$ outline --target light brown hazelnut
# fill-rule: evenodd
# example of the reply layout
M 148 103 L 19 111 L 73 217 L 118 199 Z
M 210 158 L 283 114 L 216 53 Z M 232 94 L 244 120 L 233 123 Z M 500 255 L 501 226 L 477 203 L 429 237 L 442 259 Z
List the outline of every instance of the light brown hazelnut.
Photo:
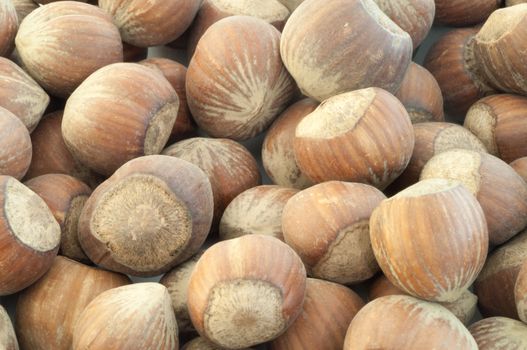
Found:
M 120 32 L 123 41 L 139 47 L 146 47 L 166 44 L 178 38 L 191 24 L 201 4 L 201 0 L 151 0 L 145 3 L 144 0 L 99 0 L 99 6 L 105 11 L 111 15 Z
M 158 281 L 167 288 L 171 299 L 173 308 L 177 319 L 179 334 L 195 332 L 195 330 L 189 316 L 187 304 L 188 292 L 188 287 L 191 275 L 202 252 L 199 252 L 190 259 L 174 268 L 168 272 Z
M 61 110 L 45 115 L 37 127 L 31 134 L 31 141 L 33 150 L 32 154 L 31 163 L 25 177 L 26 180 L 39 176 L 47 174 L 66 174 L 75 177 L 84 182 L 92 187 L 96 187 L 101 180 L 101 176 L 93 172 L 79 162 L 74 159 L 64 142 L 62 135 L 61 127 L 63 112 L 64 111 Z
M 233 199 L 224 212 L 220 221 L 219 232 L 220 239 L 225 240 L 239 237 L 243 235 L 252 234 L 258 234 L 269 235 L 282 240 L 284 239 L 282 231 L 282 212 L 288 200 L 299 191 L 298 190 L 274 185 L 263 185 L 254 187 L 243 192 Z
M 444 25 L 464 27 L 480 23 L 486 20 L 489 15 L 499 8 L 501 4 L 501 0 L 435 0 L 436 10 L 435 21 Z
M 36 127 L 49 104 L 50 98 L 46 93 L 30 76 L 14 63 L 7 59 L 0 57 L 0 105 L 10 111 L 19 118 L 31 133 Z
M 224 18 L 232 16 L 249 16 L 259 18 L 275 27 L 281 32 L 291 12 L 277 0 L 204 0 L 194 21 L 189 31 L 187 50 L 189 59 L 193 56 L 199 41 L 210 26 Z
M 516 6 L 499 9 L 493 12 L 475 37 L 474 46 L 474 57 L 480 71 L 490 85 L 504 92 L 523 94 L 527 94 L 527 60 L 525 53 L 527 46 L 525 39 L 527 35 L 527 4 L 521 4 Z M 486 0 L 497 6 L 500 2 L 495 0 Z M 479 7 L 475 12 L 482 12 Z
M 393 295 L 379 298 L 369 303 L 358 312 L 353 319 L 347 332 L 343 350 L 392 349 L 421 350 L 425 349 L 448 350 L 452 349 L 465 350 L 477 350 L 478 346 L 464 325 L 450 312 L 445 308 L 437 304 L 426 302 L 409 296 Z
M 439 85 L 442 92 L 446 113 L 462 121 L 471 105 L 481 98 L 494 92 L 494 91 L 483 78 L 479 72 L 475 62 L 473 46 L 474 38 L 478 31 L 478 28 L 463 28 L 453 30 L 447 33 L 432 45 L 425 58 L 424 62 L 424 66 L 435 78 Z
M 393 93 L 397 91 L 411 60 L 412 44 L 410 36 L 385 15 L 372 0 L 335 0 L 330 2 L 320 1 L 307 1 L 294 11 L 285 25 L 280 44 L 281 55 L 285 65 L 304 94 L 319 101 L 325 100 L 330 97 L 350 91 L 375 86 Z
M 418 47 L 425 38 L 431 29 L 435 13 L 435 4 L 434 0 L 374 0 L 375 2 L 384 13 L 402 29 L 408 33 L 412 39 L 413 46 L 414 50 Z
M 61 228 L 61 243 L 59 253 L 69 258 L 80 261 L 89 262 L 89 260 L 82 250 L 78 241 L 78 225 L 79 217 L 86 201 L 91 193 L 91 189 L 85 184 L 76 178 L 63 174 L 46 174 L 28 180 L 25 185 L 41 197 L 47 204 Z
M 242 145 L 234 141 L 227 139 L 197 138 L 192 138 L 175 143 L 164 150 L 162 154 L 179 158 L 190 162 L 199 167 L 208 177 L 211 184 L 214 198 L 214 210 L 213 229 L 216 230 L 225 209 L 230 202 L 239 194 L 248 189 L 259 185 L 261 181 L 257 163 L 251 153 Z
M 302 119 L 295 130 L 294 152 L 299 168 L 310 180 L 316 183 L 333 180 L 367 183 L 383 189 L 399 176 L 408 164 L 414 147 L 414 135 L 412 125 L 407 112 L 399 100 L 388 92 L 378 88 L 368 88 L 337 95 L 326 100 L 314 111 Z
M 7 175 L 12 176 L 19 180 L 25 175 L 30 165 L 32 156 L 32 148 L 30 136 L 28 131 L 22 122 L 12 113 L 6 109 L 0 107 L 0 175 Z
M 3 268 L 0 277 L 0 295 L 7 295 L 15 293 L 27 287 L 39 279 L 50 267 L 58 251 L 60 244 L 60 228 L 46 204 L 40 197 L 13 177 L 0 175 L 0 206 L 2 210 L 0 217 L 0 264 Z
M 0 4 L 0 56 L 8 57 L 13 50 L 15 37 L 17 33 L 19 23 L 17 14 L 16 9 L 12 1 L 2 1 Z
M 519 317 L 523 322 L 527 323 L 527 259 L 526 259 L 519 271 L 517 279 L 515 285 L 515 292 L 514 290 L 516 305 Z
M 523 118 L 527 110 L 527 97 L 505 94 L 500 94 L 486 97 L 480 100 L 473 105 L 468 112 L 465 120 L 464 125 L 482 141 L 489 153 L 498 157 L 507 162 L 511 162 L 522 157 L 527 156 L 527 143 L 524 141 L 527 136 L 527 118 Z
M 474 291 L 478 298 L 479 309 L 484 317 L 495 316 L 501 316 L 518 319 L 518 313 L 516 307 L 514 293 L 514 287 L 522 264 L 527 258 L 527 230 L 524 231 L 505 244 L 499 247 L 490 254 L 483 269 L 474 283 Z
M 306 289 L 306 272 L 301 260 L 289 246 L 274 237 L 259 235 L 248 235 L 220 242 L 207 249 L 198 261 L 191 276 L 188 291 L 188 308 L 192 322 L 201 336 L 222 347 L 239 349 L 272 340 L 285 331 L 301 313 Z
M 45 89 L 52 94 L 61 97 L 65 97 L 71 94 L 80 83 L 96 70 L 111 63 L 123 61 L 123 49 L 118 30 L 112 22 L 110 17 L 99 8 L 95 6 L 73 1 L 58 1 L 40 7 L 29 14 L 21 24 L 15 41 L 17 50 L 24 67 L 35 80 Z
M 99 173 L 108 176 L 127 161 L 140 156 L 160 153 L 167 141 L 176 119 L 179 103 L 177 94 L 170 84 L 161 74 L 150 68 L 134 63 L 117 63 L 100 69 L 85 80 L 75 91 L 67 101 L 62 122 L 62 130 L 64 141 L 74 157 L 87 167 Z
M 0 347 L 5 350 L 19 350 L 19 346 L 15 332 L 9 316 L 6 310 L 0 305 Z
M 87 266 L 61 256 L 57 256 L 54 261 L 49 271 L 36 283 L 21 293 L 18 299 L 16 310 L 16 329 L 22 349 L 42 350 L 46 349 L 63 350 L 71 350 L 73 330 L 77 320 L 86 306 L 96 297 L 104 291 L 131 283 L 127 276 Z
M 231 16 L 214 23 L 206 32 L 199 42 L 189 65 L 186 78 L 186 89 L 189 108 L 195 120 L 202 130 L 214 137 L 223 137 L 239 140 L 245 140 L 255 136 L 270 126 L 272 122 L 287 106 L 296 92 L 295 84 L 282 62 L 279 49 L 280 41 L 280 32 L 270 24 L 258 18 L 246 16 Z
M 503 349 L 518 350 L 527 348 L 527 325 L 526 325 L 519 321 L 503 317 L 492 317 L 483 319 L 471 325 L 469 328 L 470 333 L 472 334 L 478 345 L 479 350 L 490 350 Z
M 301 191 L 293 196 L 284 207 L 282 215 L 282 228 L 285 242 L 293 248 L 302 259 L 310 276 L 343 284 L 357 283 L 370 278 L 380 269 L 373 254 L 369 237 L 369 221 L 371 213 L 386 197 L 377 189 L 369 185 L 336 181 L 322 183 Z
M 179 109 L 175 123 L 171 133 L 171 140 L 178 140 L 186 138 L 196 132 L 194 122 L 187 103 L 185 83 L 187 70 L 185 66 L 175 61 L 164 58 L 150 58 L 139 62 L 139 63 L 149 67 L 159 69 L 164 76 L 170 83 L 178 95 L 179 101 Z
M 441 302 L 452 302 L 458 299 L 462 294 L 474 281 L 483 267 L 488 249 L 488 231 L 483 210 L 474 196 L 460 182 L 441 179 L 430 179 L 421 181 L 390 198 L 385 200 L 373 211 L 370 221 L 370 239 L 375 257 L 386 277 L 397 287 L 409 294 L 427 300 Z
M 264 169 L 271 180 L 276 184 L 282 186 L 303 189 L 313 184 L 299 168 L 295 157 L 293 148 L 295 132 L 298 123 L 307 115 L 316 109 L 319 103 L 310 99 L 304 99 L 292 105 L 281 114 L 273 123 L 266 133 L 262 149 L 262 161 Z
M 353 291 L 339 284 L 315 279 L 308 278 L 304 303 L 302 313 L 284 334 L 273 340 L 270 346 L 270 350 L 282 350 L 305 349 L 342 350 L 347 329 L 351 321 L 356 314 L 364 305 L 363 300 Z
M 137 158 L 125 164 L 95 190 L 85 204 L 79 220 L 79 242 L 86 255 L 95 263 L 110 270 L 140 276 L 153 276 L 163 273 L 192 256 L 198 251 L 209 233 L 213 212 L 213 201 L 210 183 L 206 175 L 196 166 L 184 160 L 168 156 L 155 155 Z
M 175 350 L 179 349 L 177 322 L 171 306 L 170 298 L 167 289 L 159 283 L 138 283 L 130 285 L 114 288 L 100 294 L 88 304 L 78 319 L 74 330 L 72 350 L 90 349 L 95 350 L 105 350 L 114 348 L 127 349 L 144 349 Z
M 451 312 L 465 325 L 471 324 L 470 323 L 476 314 L 478 297 L 467 289 L 461 295 L 459 299 L 449 303 L 438 303 Z M 408 295 L 406 293 L 392 284 L 384 275 L 381 275 L 374 280 L 369 289 L 369 299 L 372 300 L 385 296 L 392 295 Z
M 489 240 L 490 244 L 497 245 L 504 243 L 527 226 L 527 184 L 509 165 L 498 158 L 489 154 L 463 149 L 453 149 L 434 156 L 426 164 L 421 173 L 420 179 L 442 178 L 461 182 L 477 199 L 484 213 L 488 227 Z
M 417 123 L 435 121 L 439 122 L 444 121 L 443 99 L 441 90 L 433 75 L 420 65 L 412 62 L 409 67 L 401 84 L 399 89 L 395 95 L 403 104 L 407 110 L 412 123 Z

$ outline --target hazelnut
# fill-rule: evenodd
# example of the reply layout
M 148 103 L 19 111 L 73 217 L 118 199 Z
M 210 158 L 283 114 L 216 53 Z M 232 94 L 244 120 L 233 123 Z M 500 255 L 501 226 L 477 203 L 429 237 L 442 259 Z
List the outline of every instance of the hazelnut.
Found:
M 197 123 L 205 132 L 214 137 L 225 137 L 237 140 L 245 140 L 253 137 L 268 127 L 272 122 L 286 107 L 296 92 L 296 85 L 281 61 L 279 49 L 280 41 L 280 32 L 270 24 L 258 18 L 245 16 L 231 16 L 214 23 L 201 38 L 189 65 L 186 78 L 186 89 L 189 108 Z
M 283 28 L 286 21 L 290 14 L 289 10 L 277 0 L 204 0 L 195 19 L 189 31 L 188 44 L 188 55 L 189 59 L 193 56 L 199 41 L 210 26 L 224 18 L 232 16 L 249 16 L 258 18 L 276 27 L 280 32 Z
M 29 14 L 21 24 L 15 41 L 17 50 L 24 67 L 29 73 L 41 86 L 52 94 L 61 97 L 65 97 L 72 93 L 78 85 L 92 73 L 101 67 L 123 60 L 123 52 L 122 45 L 118 30 L 112 22 L 110 17 L 99 8 L 95 6 L 73 1 L 60 1 L 39 7 Z
M 0 217 L 0 264 L 3 268 L 0 277 L 0 295 L 7 295 L 15 293 L 27 287 L 39 279 L 50 267 L 58 251 L 60 243 L 60 228 L 46 204 L 40 197 L 13 177 L 0 175 L 0 206 L 2 210 Z
M 316 183 L 332 180 L 368 183 L 382 189 L 400 175 L 409 162 L 414 146 L 414 137 L 412 125 L 409 116 L 401 102 L 387 91 L 377 88 L 368 88 L 337 95 L 326 100 L 314 111 L 302 119 L 295 130 L 294 151 L 299 168 L 310 180 Z
M 175 61 L 164 58 L 150 58 L 140 62 L 142 64 L 148 67 L 158 69 L 170 83 L 178 95 L 179 103 L 179 109 L 175 123 L 171 133 L 171 138 L 178 140 L 186 137 L 195 133 L 195 126 L 187 103 L 185 83 L 187 70 L 185 66 Z
M 344 286 L 330 282 L 308 278 L 304 303 L 302 313 L 283 335 L 272 341 L 270 348 L 272 350 L 307 349 L 342 350 L 347 329 L 355 314 L 365 305 L 360 296 Z
M 503 349 L 518 350 L 527 348 L 527 325 L 526 325 L 519 321 L 503 317 L 493 317 L 489 318 L 483 319 L 473 324 L 468 328 L 477 343 L 480 350 L 488 350 Z
M 109 270 L 140 276 L 154 276 L 167 271 L 195 254 L 204 242 L 210 229 L 213 212 L 213 201 L 210 183 L 206 175 L 196 166 L 186 161 L 174 157 L 156 155 L 137 158 L 125 164 L 95 190 L 85 204 L 79 220 L 79 241 L 86 255 L 95 263 Z
M 427 300 L 441 302 L 452 302 L 458 299 L 476 278 L 485 261 L 488 248 L 488 233 L 484 213 L 476 199 L 460 182 L 441 179 L 428 179 L 420 182 L 385 200 L 373 211 L 370 221 L 370 235 L 373 251 L 380 266 L 387 278 L 397 287 L 409 294 Z
M 201 4 L 201 0 L 151 0 L 146 3 L 142 0 L 126 0 L 122 1 L 110 0 L 99 0 L 99 6 L 112 16 L 114 22 L 119 29 L 123 41 L 139 47 L 147 47 L 167 44 L 180 36 L 191 24 Z
M 74 159 L 64 142 L 62 135 L 61 127 L 63 112 L 62 110 L 45 115 L 42 119 L 34 131 L 31 133 L 32 153 L 31 163 L 24 179 L 30 179 L 42 175 L 56 173 L 71 175 L 94 187 L 100 182 L 100 176 L 92 172 L 86 167 Z
M 21 23 L 24 18 L 31 12 L 39 7 L 39 5 L 32 0 L 11 0 L 11 1 L 15 8 L 17 15 L 18 19 L 18 23 Z
M 246 190 L 233 199 L 224 212 L 221 219 L 219 229 L 219 235 L 222 240 L 234 238 L 249 234 L 257 234 L 270 235 L 283 241 L 282 224 L 282 213 L 287 202 L 299 190 L 273 185 L 262 185 Z
M 369 303 L 358 312 L 353 319 L 347 332 L 343 350 L 390 349 L 420 350 L 425 349 L 448 350 L 452 349 L 465 350 L 477 350 L 478 348 L 475 341 L 463 324 L 450 312 L 445 308 L 437 304 L 423 301 L 409 296 L 397 295 L 380 297 Z
M 78 222 L 81 211 L 86 201 L 91 193 L 91 189 L 85 184 L 79 180 L 68 175 L 60 174 L 46 174 L 28 180 L 25 185 L 41 197 L 45 201 L 61 228 L 61 243 L 59 253 L 74 260 L 89 262 L 89 260 L 82 250 L 78 241 Z
M 191 276 L 188 291 L 188 307 L 190 316 L 197 331 L 204 337 L 221 347 L 234 348 L 244 348 L 272 340 L 284 332 L 301 313 L 306 289 L 306 272 L 301 260 L 289 246 L 274 237 L 259 235 L 247 235 L 242 237 L 220 242 L 207 249 L 199 260 Z
M 527 156 L 525 157 L 519 158 L 514 161 L 510 163 L 510 165 L 527 183 Z
M 62 122 L 62 132 L 65 143 L 76 159 L 89 168 L 104 175 L 111 175 L 115 170 L 128 161 L 139 156 L 157 154 L 163 149 L 170 135 L 177 113 L 179 104 L 177 94 L 167 80 L 153 69 L 134 63 L 117 63 L 100 69 L 85 80 L 75 91 L 67 101 Z
M 17 33 L 19 23 L 17 14 L 16 9 L 14 5 L 11 1 L 2 1 L 0 4 L 0 56 L 9 56 L 13 50 L 15 37 Z
M 507 94 L 501 94 L 486 97 L 480 100 L 473 105 L 468 112 L 465 120 L 464 125 L 481 140 L 486 147 L 489 153 L 498 157 L 506 162 L 510 162 L 527 155 L 527 143 L 524 141 L 527 136 L 527 118 L 524 117 L 527 112 L 527 98 L 525 97 Z
M 147 58 L 148 52 L 148 48 L 134 46 L 125 42 L 122 43 L 123 47 L 123 61 L 126 62 L 138 62 Z
M 17 340 L 11 321 L 7 312 L 0 304 L 0 348 L 7 350 L 18 350 L 19 348 Z
M 217 346 L 209 342 L 205 339 L 202 337 L 197 337 L 190 341 L 185 344 L 182 348 L 182 350 L 224 350 L 224 348 L 217 347 Z M 244 350 L 250 350 L 253 348 L 244 348 L 246 349 L 241 349 Z M 179 321 L 178 319 L 178 323 L 179 325 Z
M 127 276 L 87 266 L 61 256 L 57 256 L 54 261 L 49 271 L 36 283 L 21 293 L 18 299 L 16 310 L 16 329 L 22 349 L 42 350 L 46 349 L 63 350 L 70 350 L 72 344 L 73 330 L 77 320 L 86 306 L 96 297 L 104 291 L 131 283 Z
M 527 1 L 527 0 L 505 0 L 505 5 L 508 6 L 513 6 L 519 4 L 526 3 Z
M 410 161 L 405 169 L 399 177 L 388 187 L 387 191 L 391 193 L 397 193 L 405 188 L 418 182 L 422 169 L 429 160 L 436 155 L 452 149 L 466 149 L 481 152 L 486 152 L 485 147 L 480 140 L 468 130 L 456 124 L 441 122 L 426 122 L 413 125 L 415 138 L 415 146 Z
M 465 27 L 483 22 L 496 10 L 500 7 L 501 0 L 435 0 L 435 4 L 436 8 L 435 17 L 436 22 L 444 25 Z
M 448 114 L 462 120 L 471 105 L 481 98 L 494 92 L 494 91 L 484 80 L 475 63 L 474 52 L 473 48 L 474 36 L 478 33 L 478 28 L 463 28 L 453 30 L 447 33 L 443 36 L 430 48 L 424 61 L 424 67 L 434 76 L 440 87 L 443 96 L 445 109 Z
M 293 248 L 302 259 L 310 276 L 328 280 L 343 284 L 355 283 L 370 279 L 379 269 L 372 250 L 369 235 L 369 221 L 371 213 L 385 197 L 380 191 L 370 185 L 333 181 L 322 183 L 301 191 L 293 196 L 284 207 L 282 215 L 282 226 L 285 242 Z
M 434 156 L 426 164 L 421 173 L 420 179 L 442 178 L 461 182 L 477 199 L 485 215 L 488 227 L 489 242 L 494 245 L 498 245 L 504 243 L 527 226 L 527 184 L 509 165 L 498 158 L 486 153 L 463 149 L 453 149 Z
M 524 231 L 505 244 L 499 247 L 490 254 L 483 269 L 474 283 L 474 291 L 478 298 L 479 309 L 484 316 L 501 316 L 518 319 L 518 315 L 515 302 L 514 292 L 514 288 L 521 265 L 527 258 L 527 230 Z
M 167 288 L 171 299 L 173 308 L 177 319 L 179 333 L 190 333 L 195 331 L 190 318 L 187 305 L 188 287 L 191 275 L 201 254 L 200 252 L 184 263 L 177 266 L 168 272 L 158 281 Z
M 7 59 L 0 57 L 0 105 L 10 111 L 19 118 L 31 133 L 36 127 L 49 104 L 50 98 L 46 93 L 30 76 L 14 63 Z
M 521 4 L 516 6 L 499 9 L 493 12 L 475 37 L 474 48 L 474 57 L 482 74 L 489 83 L 494 87 L 504 92 L 523 94 L 527 94 L 527 59 L 524 54 L 527 49 L 527 44 L 524 39 L 527 35 L 527 4 Z M 487 0 L 497 6 L 500 1 L 493 0 Z M 481 12 L 479 8 L 476 12 Z
M 212 186 L 214 201 L 214 210 L 213 229 L 217 228 L 224 211 L 228 204 L 239 194 L 248 189 L 259 185 L 261 181 L 257 162 L 249 151 L 242 145 L 234 141 L 227 139 L 197 138 L 192 138 L 175 143 L 161 152 L 165 155 L 176 157 L 190 162 L 199 167 L 207 175 Z
M 100 294 L 88 304 L 78 319 L 74 330 L 72 350 L 79 350 L 84 349 L 99 350 L 116 348 L 123 349 L 146 349 L 175 350 L 179 348 L 177 323 L 171 305 L 169 294 L 165 287 L 157 283 L 138 283 L 108 290 Z
M 298 124 L 304 117 L 315 110 L 319 104 L 315 101 L 310 99 L 304 99 L 292 105 L 281 114 L 274 122 L 266 133 L 262 148 L 262 161 L 265 171 L 271 180 L 277 185 L 301 189 L 306 188 L 312 185 L 311 181 L 303 174 L 299 168 L 294 154 L 293 147 L 295 131 Z
M 20 180 L 26 173 L 30 165 L 32 156 L 32 148 L 30 136 L 28 131 L 22 122 L 12 113 L 6 109 L 0 107 L 0 174 L 12 176 Z
M 281 54 L 285 65 L 304 94 L 317 100 L 322 101 L 339 94 L 353 90 L 375 86 L 395 94 L 411 61 L 412 45 L 410 36 L 385 15 L 372 0 L 335 0 L 330 2 L 320 1 L 307 1 L 294 11 L 284 27 L 280 45 Z
M 398 91 L 395 95 L 403 104 L 407 110 L 412 123 L 417 123 L 431 121 L 444 121 L 443 100 L 442 94 L 439 86 L 433 75 L 420 65 L 412 62 L 409 67 L 402 82 Z
M 468 325 L 476 314 L 478 297 L 467 289 L 461 295 L 459 299 L 449 303 L 438 303 L 454 314 L 464 325 Z M 372 300 L 385 296 L 392 295 L 407 295 L 407 294 L 392 284 L 384 275 L 381 275 L 375 279 L 371 285 L 369 291 L 369 299 Z
M 515 299 L 518 313 L 519 317 L 523 322 L 527 323 L 527 259 L 526 259 L 519 271 L 517 279 L 515 285 Z
M 431 29 L 435 13 L 435 5 L 434 0 L 373 0 L 385 14 L 396 24 L 402 29 L 409 34 L 412 40 L 414 50 L 418 47 L 425 38 Z

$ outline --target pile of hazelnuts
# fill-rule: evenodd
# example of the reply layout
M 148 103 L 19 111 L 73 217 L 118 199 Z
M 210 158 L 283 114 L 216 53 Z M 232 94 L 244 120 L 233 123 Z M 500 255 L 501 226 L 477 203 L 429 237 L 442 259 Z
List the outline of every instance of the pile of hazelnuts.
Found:
M 527 349 L 527 0 L 110 0 L 88 1 L 0 0 L 0 295 L 9 312 L 0 305 L 0 350 L 32 350 L 183 349 L 363 350 L 370 349 L 412 350 Z M 446 33 L 428 50 L 423 67 L 411 60 L 435 22 Z M 164 57 L 147 58 L 149 47 L 162 47 L 164 53 L 186 53 L 187 59 L 180 62 Z

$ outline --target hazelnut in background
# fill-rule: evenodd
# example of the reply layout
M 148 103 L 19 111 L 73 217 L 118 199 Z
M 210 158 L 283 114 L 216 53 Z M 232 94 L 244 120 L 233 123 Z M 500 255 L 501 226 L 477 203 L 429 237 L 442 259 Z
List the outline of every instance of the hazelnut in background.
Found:
M 314 0 L 307 0 L 292 13 L 284 28 L 280 44 L 280 50 L 283 61 L 304 95 L 322 102 L 330 97 L 350 91 L 375 86 L 393 93 L 397 91 L 411 61 L 412 43 L 410 36 L 385 15 L 373 0 L 336 0 L 329 2 Z
M 0 295 L 7 295 L 15 293 L 29 286 L 42 277 L 51 266 L 60 246 L 60 227 L 47 205 L 39 196 L 14 178 L 9 176 L 0 175 L 0 206 L 2 210 L 0 217 L 0 265 L 2 269 L 0 276 Z
M 18 117 L 26 127 L 30 133 L 36 128 L 50 101 L 49 97 L 43 89 L 23 70 L 10 60 L 0 57 L 0 106 L 8 110 Z
M 66 350 L 71 349 L 74 328 L 77 320 L 87 305 L 96 297 L 104 291 L 131 283 L 126 276 L 81 264 L 77 262 L 58 255 L 54 261 L 49 271 L 36 283 L 21 293 L 18 299 L 16 311 L 16 328 L 20 343 L 22 349 L 45 350 L 43 349 Z
M 519 271 L 517 279 L 515 285 L 515 289 L 514 291 L 516 304 L 519 317 L 523 322 L 527 323 L 527 259 L 526 259 Z
M 174 89 L 166 79 L 154 69 L 133 63 L 117 63 L 102 68 L 88 77 L 67 100 L 62 121 L 62 132 L 65 143 L 75 159 L 96 172 L 109 176 L 119 167 L 133 158 L 160 153 L 168 140 L 177 116 L 179 105 L 178 97 Z
M 22 122 L 12 113 L 0 106 L 0 175 L 8 175 L 14 177 L 20 181 L 26 173 L 30 165 L 32 157 L 32 146 L 29 132 Z
M 221 347 L 233 348 L 237 349 L 252 346 L 272 340 L 284 332 L 301 313 L 306 289 L 306 271 L 298 255 L 287 245 L 274 237 L 259 235 L 247 235 L 241 237 L 216 243 L 201 256 L 191 276 L 188 291 L 188 309 L 193 324 L 200 335 Z
M 486 20 L 489 15 L 499 8 L 501 1 L 497 0 L 435 0 L 436 10 L 436 14 L 435 19 L 438 23 L 449 26 L 455 26 L 464 27 L 481 23 Z
M 21 24 L 15 40 L 18 53 L 24 67 L 35 80 L 46 90 L 53 95 L 61 97 L 66 97 L 72 93 L 78 85 L 92 73 L 104 66 L 123 61 L 123 50 L 118 28 L 112 23 L 112 19 L 102 10 L 95 6 L 73 1 L 58 1 L 40 7 L 29 14 Z M 89 39 L 90 45 L 86 45 Z
M 316 183 L 333 180 L 365 183 L 383 189 L 399 176 L 408 164 L 414 147 L 414 133 L 408 113 L 400 101 L 387 91 L 377 88 L 367 88 L 334 96 L 325 101 L 311 113 L 302 119 L 296 127 L 294 143 L 294 155 L 300 169 L 310 180 Z
M 290 198 L 283 209 L 282 218 L 282 228 L 285 242 L 293 248 L 302 259 L 310 276 L 343 284 L 358 283 L 371 278 L 379 269 L 372 250 L 369 235 L 369 222 L 372 212 L 386 197 L 376 188 L 365 184 L 331 181 L 322 183 L 301 191 Z
M 470 333 L 472 334 L 478 345 L 479 350 L 511 349 L 512 350 L 518 349 L 518 350 L 527 348 L 527 325 L 519 321 L 503 317 L 492 317 L 483 319 L 471 325 L 469 328 Z
M 101 293 L 89 303 L 79 317 L 74 329 L 72 350 L 79 350 L 83 349 L 100 350 L 110 349 L 117 346 L 122 349 L 146 349 L 175 350 L 179 349 L 178 332 L 177 322 L 171 304 L 167 289 L 159 283 L 140 283 L 114 288 Z
M 280 32 L 273 26 L 261 19 L 247 16 L 231 16 L 214 23 L 201 38 L 189 65 L 186 78 L 187 97 L 190 110 L 200 128 L 212 137 L 230 138 L 236 140 L 245 140 L 250 139 L 269 127 L 273 120 L 286 108 L 297 91 L 295 84 L 282 62 L 279 49 L 280 43 Z
M 123 165 L 107 180 L 97 187 L 85 204 L 79 220 L 79 241 L 82 248 L 91 261 L 109 270 L 139 276 L 155 276 L 165 272 L 194 255 L 204 242 L 209 232 L 213 214 L 213 202 L 211 186 L 207 176 L 196 166 L 184 160 L 168 156 L 154 155 L 137 158 Z
M 18 28 L 19 22 L 17 14 L 16 9 L 13 3 L 9 0 L 0 2 L 0 56 L 8 57 L 11 53 L 14 47 L 14 42 L 15 38 Z
M 35 1 L 31 0 L 11 0 L 15 8 L 18 18 L 18 23 L 21 23 L 24 18 L 31 12 L 39 7 L 39 6 Z
M 85 184 L 76 178 L 63 174 L 46 174 L 31 179 L 25 182 L 25 185 L 41 197 L 47 204 L 61 228 L 61 244 L 59 254 L 78 261 L 85 262 L 90 262 L 88 258 L 82 250 L 78 241 L 78 223 L 80 215 L 86 201 L 91 193 L 91 189 Z
M 17 338 L 12 324 L 9 316 L 6 310 L 0 305 L 0 348 L 7 350 L 18 350 L 19 348 Z
M 146 2 L 143 0 L 99 0 L 98 3 L 100 7 L 110 15 L 117 26 L 123 40 L 128 43 L 140 47 L 146 47 L 166 44 L 178 38 L 191 24 L 201 4 L 201 0 L 151 0 Z
M 527 183 L 527 156 L 525 157 L 521 157 L 510 163 L 510 165 Z

